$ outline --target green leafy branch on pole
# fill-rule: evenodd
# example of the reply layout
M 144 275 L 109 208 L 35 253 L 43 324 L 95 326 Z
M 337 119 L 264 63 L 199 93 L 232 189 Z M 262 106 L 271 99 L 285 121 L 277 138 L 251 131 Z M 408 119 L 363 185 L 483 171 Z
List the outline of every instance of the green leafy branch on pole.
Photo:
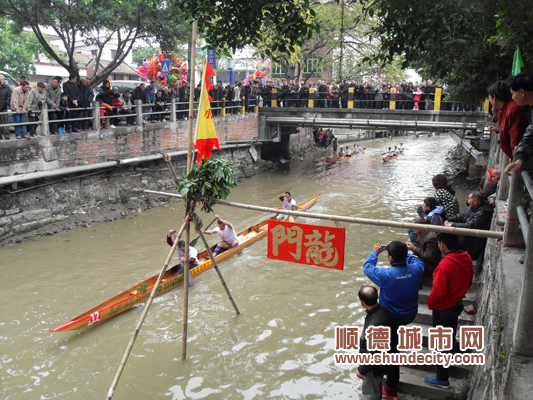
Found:
M 201 229 L 202 223 L 195 211 L 196 204 L 201 204 L 201 210 L 207 213 L 212 212 L 216 200 L 220 199 L 225 200 L 228 196 L 231 188 L 238 187 L 233 177 L 233 171 L 230 166 L 232 162 L 224 158 L 215 158 L 203 159 L 197 169 L 193 169 L 188 175 L 184 171 L 184 175 L 181 179 L 177 179 L 179 193 L 186 198 L 186 212 Z

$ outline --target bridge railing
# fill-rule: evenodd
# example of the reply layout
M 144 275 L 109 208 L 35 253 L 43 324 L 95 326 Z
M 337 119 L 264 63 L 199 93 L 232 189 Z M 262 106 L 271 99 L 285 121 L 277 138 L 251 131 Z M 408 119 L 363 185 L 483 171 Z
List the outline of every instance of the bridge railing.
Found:
M 297 93 L 292 92 L 287 89 L 272 88 L 271 98 L 267 99 L 263 98 L 263 106 L 270 107 L 294 107 L 317 108 L 350 108 L 373 109 L 401 109 L 410 110 L 455 111 L 469 111 L 469 107 L 465 107 L 460 102 L 450 101 L 443 101 L 443 94 L 441 88 L 437 88 L 434 94 L 430 93 L 423 94 L 417 99 L 413 93 L 397 93 L 395 88 L 388 93 L 380 93 L 370 92 L 366 93 L 356 92 L 354 88 L 349 88 L 347 92 L 339 92 L 333 96 L 328 92 L 321 92 L 313 88 Z

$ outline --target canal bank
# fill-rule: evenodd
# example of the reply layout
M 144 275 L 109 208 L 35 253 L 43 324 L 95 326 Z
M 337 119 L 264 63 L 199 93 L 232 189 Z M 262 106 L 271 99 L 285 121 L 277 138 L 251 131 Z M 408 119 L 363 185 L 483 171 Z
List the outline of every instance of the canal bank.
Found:
M 142 196 L 142 189 L 165 190 L 176 187 L 161 154 L 171 155 L 174 169 L 180 174 L 185 170 L 186 158 L 186 138 L 187 122 L 174 122 L 162 124 L 118 128 L 113 130 L 87 131 L 69 135 L 39 137 L 28 141 L 1 141 L 0 149 L 0 243 L 6 245 L 79 227 L 89 227 L 94 224 L 131 216 L 168 202 L 168 200 Z M 220 155 L 232 161 L 236 180 L 248 178 L 262 172 L 279 168 L 283 154 L 299 153 L 308 150 L 312 143 L 312 135 L 309 129 L 298 129 L 275 143 L 257 140 L 257 114 L 232 116 L 215 120 L 222 152 L 215 151 L 215 156 Z M 268 146 L 268 159 L 264 159 L 264 147 Z

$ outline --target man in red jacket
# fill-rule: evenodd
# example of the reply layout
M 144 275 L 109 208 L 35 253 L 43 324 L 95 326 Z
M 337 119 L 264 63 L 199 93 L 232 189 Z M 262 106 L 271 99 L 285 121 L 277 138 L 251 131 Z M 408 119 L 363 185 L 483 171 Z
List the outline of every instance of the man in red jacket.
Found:
M 432 291 L 427 300 L 428 308 L 433 311 L 433 319 L 432 323 L 433 327 L 441 326 L 453 329 L 453 349 L 449 352 L 453 352 L 456 347 L 456 334 L 458 322 L 458 318 L 463 309 L 462 301 L 473 282 L 473 270 L 472 259 L 470 255 L 459 248 L 457 236 L 449 234 L 438 233 L 437 238 L 439 249 L 445 255 L 437 267 L 433 274 L 433 286 Z M 448 369 L 439 365 L 437 368 L 437 375 L 433 377 L 428 377 L 424 378 L 424 382 L 429 385 L 446 389 L 450 388 L 448 378 L 449 376 Z

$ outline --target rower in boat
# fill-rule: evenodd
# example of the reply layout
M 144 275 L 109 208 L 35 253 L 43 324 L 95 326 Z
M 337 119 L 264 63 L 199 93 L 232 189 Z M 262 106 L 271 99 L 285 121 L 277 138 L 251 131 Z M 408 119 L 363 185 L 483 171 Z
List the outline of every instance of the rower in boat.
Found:
M 345 155 L 347 156 L 351 156 L 352 154 L 352 153 L 349 148 L 350 147 L 346 146 L 345 151 Z
M 361 150 L 361 148 L 356 144 L 354 144 L 354 154 L 359 154 Z
M 282 201 L 282 205 L 278 208 L 281 209 L 290 211 L 294 211 L 296 206 L 296 201 L 291 197 L 291 193 L 287 191 L 282 195 L 284 196 L 280 196 L 279 200 Z M 286 214 L 277 214 L 274 219 L 280 220 L 286 218 Z
M 171 270 L 174 274 L 174 270 L 176 271 L 175 275 L 179 275 L 183 274 L 185 261 L 185 248 L 186 244 L 184 240 L 180 240 L 177 245 L 178 253 L 179 264 L 171 268 Z M 193 247 L 189 245 L 189 268 L 191 269 L 199 264 L 198 255 L 198 251 Z M 167 243 L 171 246 L 175 245 L 172 239 L 172 235 L 177 231 L 173 230 L 169 230 L 167 237 Z M 194 281 L 192 277 L 190 270 L 189 272 L 189 286 L 194 286 Z
M 218 227 L 212 230 L 207 231 L 203 231 L 203 233 L 208 235 L 212 234 L 217 233 L 222 240 L 216 246 L 213 252 L 214 256 L 222 252 L 235 247 L 238 246 L 239 242 L 232 225 L 228 222 L 222 219 L 217 215 L 215 215 L 216 220 L 217 218 Z
M 388 152 L 388 157 L 393 157 L 395 155 L 392 149 L 392 147 L 389 147 Z
M 398 150 L 402 155 L 404 150 L 403 146 L 403 143 L 400 143 L 400 147 L 399 145 Z
M 341 149 L 338 154 L 339 159 L 340 158 L 344 158 L 346 155 L 344 151 L 345 150 L 341 148 Z
M 394 146 L 393 155 L 396 156 L 398 155 L 399 151 L 397 147 L 398 146 Z

